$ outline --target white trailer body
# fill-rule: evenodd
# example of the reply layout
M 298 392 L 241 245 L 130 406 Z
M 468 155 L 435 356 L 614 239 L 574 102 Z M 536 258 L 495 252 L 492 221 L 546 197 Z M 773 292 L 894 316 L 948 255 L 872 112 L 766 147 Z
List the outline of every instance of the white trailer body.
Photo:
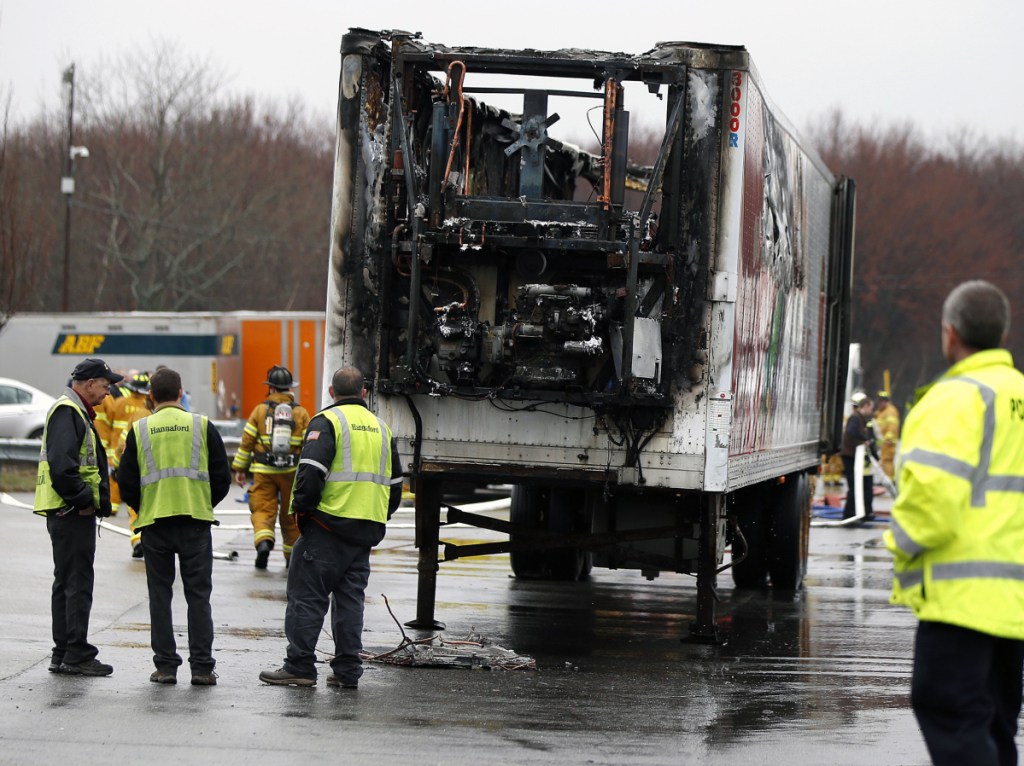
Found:
M 324 373 L 352 363 L 373 380 L 371 405 L 399 437 L 417 486 L 421 591 L 417 622 L 432 625 L 441 492 L 450 479 L 516 483 L 511 524 L 498 524 L 449 509 L 453 518 L 510 532 L 509 544 L 445 547 L 445 559 L 509 550 L 517 576 L 577 578 L 594 565 L 696 573 L 703 597 L 694 635 L 713 638 L 713 577 L 728 538 L 746 542 L 736 583 L 798 587 L 805 567 L 809 495 L 806 476 L 837 436 L 841 414 L 853 224 L 853 183 L 833 176 L 772 106 L 743 48 L 672 43 L 638 56 L 590 51 L 501 51 L 428 45 L 407 34 L 352 30 L 343 41 Z M 625 94 L 638 83 L 649 98 L 668 96 L 654 165 L 633 165 Z M 591 155 L 551 136 L 550 104 L 558 99 L 602 110 L 600 149 Z M 491 94 L 521 98 L 522 109 L 512 113 L 483 103 Z M 552 76 L 593 85 L 592 92 L 551 87 Z M 475 74 L 503 78 L 504 87 L 469 85 Z M 594 189 L 581 199 L 577 188 L 585 179 Z

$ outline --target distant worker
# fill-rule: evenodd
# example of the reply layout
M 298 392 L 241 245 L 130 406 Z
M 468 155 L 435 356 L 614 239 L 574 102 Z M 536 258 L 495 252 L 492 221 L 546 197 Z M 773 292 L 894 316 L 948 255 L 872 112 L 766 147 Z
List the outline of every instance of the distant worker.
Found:
M 288 643 L 286 660 L 280 669 L 260 672 L 259 679 L 273 685 L 314 686 L 317 680 L 316 647 L 326 613 L 331 605 L 334 652 L 327 684 L 355 689 L 362 674 L 361 650 L 365 592 L 370 572 L 370 550 L 385 537 L 385 525 L 402 500 L 402 472 L 396 444 L 388 425 L 372 414 L 366 406 L 362 373 L 352 366 L 335 371 L 329 392 L 335 402 L 313 417 L 304 439 L 291 507 L 303 532 L 295 547 L 295 556 L 288 575 L 285 632 Z
M 38 467 L 34 506 L 35 513 L 45 516 L 53 551 L 54 575 L 51 597 L 53 647 L 49 672 L 106 677 L 114 668 L 97 660 L 98 649 L 88 642 L 88 629 L 93 597 L 97 525 L 96 518 L 111 515 L 107 460 L 94 425 L 94 409 L 121 378 L 103 360 L 90 358 L 79 363 L 74 369 L 70 386 L 53 404 L 47 415 Z
M 274 365 L 267 373 L 268 399 L 254 408 L 244 428 L 240 445 L 232 463 L 236 483 L 245 488 L 247 469 L 253 473 L 253 482 L 248 494 L 256 553 L 255 568 L 265 569 L 275 542 L 275 521 L 279 520 L 283 539 L 282 549 L 287 567 L 299 532 L 294 517 L 288 513 L 303 434 L 310 420 L 309 412 L 296 402 L 291 390 L 294 384 L 293 375 L 287 367 Z
M 135 422 L 152 413 L 153 406 L 149 396 L 150 378 L 148 372 L 139 372 L 129 377 L 125 385 L 128 390 L 128 394 L 114 401 L 113 421 L 110 439 L 111 448 L 108 454 L 112 474 L 116 475 L 125 448 L 127 436 Z M 130 537 L 133 558 L 140 559 L 144 556 L 141 544 L 141 536 L 135 526 L 138 511 L 129 504 L 128 506 Z
M 878 407 L 874 417 L 874 422 L 880 438 L 879 453 L 879 462 L 886 475 L 891 479 L 895 477 L 895 462 L 900 434 L 900 416 L 898 408 L 890 401 L 889 391 L 880 391 L 878 395 Z
M 121 376 L 121 385 L 112 385 L 104 398 L 94 409 L 96 415 L 94 425 L 103 448 L 108 457 L 108 461 L 117 443 L 111 441 L 117 403 L 128 391 L 123 382 L 127 375 L 124 370 L 115 370 L 114 372 Z M 117 515 L 121 501 L 118 484 L 115 477 L 111 476 L 109 480 L 112 511 L 112 515 Z
M 175 641 L 172 611 L 172 600 L 177 556 L 187 608 L 189 655 L 192 685 L 216 686 L 215 661 L 211 653 L 214 635 L 211 607 L 213 550 L 211 528 L 215 522 L 213 508 L 227 495 L 232 480 L 224 443 L 208 417 L 187 412 L 179 405 L 183 391 L 179 373 L 166 368 L 153 373 L 150 392 L 155 406 L 154 413 L 137 421 L 128 433 L 119 472 L 125 501 L 139 511 L 136 526 L 140 530 L 146 568 L 155 669 L 149 680 L 159 684 L 176 684 L 177 668 L 183 663 Z
M 1010 323 L 1010 306 L 1005 293 L 986 281 L 970 281 L 957 286 L 944 301 L 941 323 L 942 353 L 951 366 L 913 407 L 904 424 L 898 493 L 884 542 L 895 558 L 892 602 L 911 606 L 919 620 L 911 685 L 911 703 L 934 764 L 1017 764 L 1016 735 L 1021 708 L 1024 665 L 1024 472 L 1024 375 L 1015 369 L 1010 352 L 1003 349 Z
M 857 392 L 850 398 L 855 411 L 848 417 L 844 430 L 840 450 L 847 490 L 843 514 L 844 519 L 856 516 L 856 493 L 855 462 L 856 448 L 861 444 L 865 445 L 865 450 L 875 451 L 874 436 L 871 418 L 873 402 L 864 392 Z M 873 520 L 873 479 L 867 455 L 864 457 L 864 472 L 862 484 L 865 520 Z

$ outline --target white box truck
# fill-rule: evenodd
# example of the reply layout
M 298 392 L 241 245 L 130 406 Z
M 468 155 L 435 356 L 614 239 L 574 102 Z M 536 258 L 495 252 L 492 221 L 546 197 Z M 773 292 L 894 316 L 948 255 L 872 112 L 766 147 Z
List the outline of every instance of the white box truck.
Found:
M 577 579 L 600 567 L 696 574 L 697 606 L 691 638 L 714 641 L 716 575 L 730 565 L 738 587 L 799 588 L 806 568 L 811 488 L 822 453 L 838 443 L 845 378 L 855 185 L 832 174 L 771 104 L 747 52 L 741 47 L 667 42 L 639 55 L 583 50 L 503 50 L 428 44 L 415 34 L 352 29 L 343 38 L 323 373 L 352 363 L 370 380 L 372 409 L 394 428 L 415 486 L 419 587 L 415 627 L 435 627 L 435 590 L 440 561 L 507 551 L 518 578 Z M 514 484 L 509 520 L 468 513 L 441 502 L 451 482 Z M 508 533 L 507 542 L 439 546 L 444 519 Z M 555 137 L 552 127 L 574 109 L 595 129 L 591 152 Z M 659 126 L 630 134 L 630 113 L 650 114 L 650 101 Z M 631 157 L 646 145 L 654 150 L 646 166 Z

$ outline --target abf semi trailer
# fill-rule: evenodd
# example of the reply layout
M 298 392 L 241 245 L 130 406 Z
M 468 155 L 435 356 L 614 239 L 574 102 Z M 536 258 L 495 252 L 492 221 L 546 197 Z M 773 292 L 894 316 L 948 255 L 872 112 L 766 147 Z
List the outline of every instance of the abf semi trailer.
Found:
M 15 378 L 57 397 L 66 385 L 73 367 L 85 357 L 100 357 L 118 371 L 152 370 L 163 364 L 180 372 L 193 410 L 217 419 L 244 419 L 267 396 L 266 375 L 269 368 L 280 363 L 290 368 L 296 380 L 294 391 L 299 402 L 314 411 L 321 403 L 324 319 L 321 312 L 94 312 L 86 313 L 24 313 L 13 316 L 0 331 L 0 376 Z
M 353 29 L 343 37 L 324 371 L 354 363 L 372 380 L 371 406 L 398 434 L 415 483 L 419 586 L 415 626 L 433 626 L 443 495 L 450 481 L 515 484 L 509 523 L 448 508 L 445 519 L 509 533 L 508 542 L 444 546 L 442 560 L 507 551 L 518 577 L 576 579 L 599 567 L 696 574 L 698 592 L 691 637 L 715 640 L 715 587 L 727 545 L 732 544 L 732 574 L 738 586 L 798 589 L 806 569 L 812 471 L 839 436 L 845 376 L 855 185 L 832 174 L 769 102 L 748 53 L 741 47 L 666 42 L 639 56 L 585 50 L 517 51 L 426 44 L 413 34 Z M 551 127 L 575 110 L 593 129 L 595 150 L 588 152 L 556 137 Z M 630 132 L 631 116 L 654 104 L 658 128 Z M 650 148 L 649 166 L 632 161 L 641 142 Z

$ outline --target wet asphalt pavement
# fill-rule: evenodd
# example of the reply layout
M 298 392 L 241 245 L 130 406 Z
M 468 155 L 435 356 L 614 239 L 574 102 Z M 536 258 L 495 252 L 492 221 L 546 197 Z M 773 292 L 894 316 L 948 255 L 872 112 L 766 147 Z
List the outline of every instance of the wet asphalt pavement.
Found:
M 457 640 L 473 631 L 538 662 L 536 672 L 409 668 L 368 663 L 358 691 L 319 685 L 304 689 L 265 686 L 256 679 L 260 670 L 280 667 L 284 654 L 285 568 L 276 550 L 266 571 L 255 570 L 249 532 L 223 529 L 213 532 L 217 550 L 240 552 L 238 561 L 215 561 L 213 605 L 218 687 L 190 687 L 186 664 L 178 686 L 153 685 L 144 565 L 130 558 L 127 538 L 102 531 L 97 552 L 97 581 L 90 637 L 115 673 L 104 679 L 48 674 L 51 554 L 43 520 L 9 502 L 0 502 L 6 545 L 0 557 L 2 624 L 0 631 L 0 763 L 5 764 L 306 764 L 318 762 L 460 764 L 927 764 L 928 758 L 909 707 L 908 692 L 915 620 L 908 611 L 888 605 L 891 562 L 881 543 L 882 528 L 813 529 L 807 588 L 795 597 L 733 590 L 729 573 L 720 576 L 719 623 L 726 643 L 714 647 L 681 641 L 694 614 L 696 593 L 692 578 L 669 574 L 649 583 L 634 571 L 595 570 L 587 583 L 521 582 L 511 578 L 506 555 L 443 563 L 438 581 L 437 618 L 447 623 L 446 637 Z M 397 514 L 372 560 L 364 639 L 365 649 L 378 652 L 396 647 L 402 637 L 381 595 L 402 622 L 415 617 L 416 561 L 411 509 Z M 184 600 L 179 587 L 174 598 L 179 647 L 187 655 Z M 479 529 L 442 530 L 442 539 L 483 541 L 496 538 Z M 243 510 L 233 493 L 220 508 Z M 230 516 L 224 524 L 245 524 L 246 516 Z M 319 649 L 332 650 L 326 627 Z M 430 635 L 406 629 L 411 638 Z

